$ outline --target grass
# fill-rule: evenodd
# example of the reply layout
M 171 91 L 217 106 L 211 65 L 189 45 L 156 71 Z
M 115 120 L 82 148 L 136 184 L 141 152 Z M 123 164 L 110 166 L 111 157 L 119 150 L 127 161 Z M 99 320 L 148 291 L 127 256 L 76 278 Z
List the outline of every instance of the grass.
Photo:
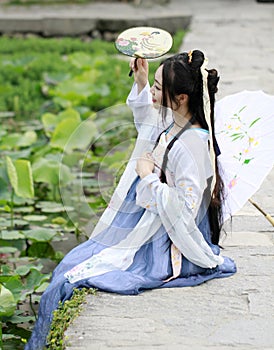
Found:
M 62 304 L 60 301 L 59 307 L 54 313 L 53 319 L 47 341 L 48 341 L 48 345 L 47 349 L 54 350 L 62 350 L 66 348 L 66 344 L 69 340 L 64 338 L 65 332 L 73 321 L 80 313 L 86 300 L 87 295 L 91 294 L 94 295 L 96 290 L 83 288 L 82 290 L 74 289 L 73 295 L 71 299 L 66 301 Z

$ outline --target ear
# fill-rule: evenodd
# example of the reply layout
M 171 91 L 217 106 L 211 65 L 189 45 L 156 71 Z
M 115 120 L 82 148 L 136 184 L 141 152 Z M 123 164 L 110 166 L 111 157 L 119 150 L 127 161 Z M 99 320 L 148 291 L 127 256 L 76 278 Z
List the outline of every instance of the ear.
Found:
M 186 94 L 182 94 L 178 95 L 178 101 L 180 105 L 183 105 L 188 103 L 189 96 Z

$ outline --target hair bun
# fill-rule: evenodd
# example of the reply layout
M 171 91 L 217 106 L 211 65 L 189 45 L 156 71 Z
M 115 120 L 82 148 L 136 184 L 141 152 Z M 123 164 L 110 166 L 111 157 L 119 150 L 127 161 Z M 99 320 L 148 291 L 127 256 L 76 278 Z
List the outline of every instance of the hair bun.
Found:
M 196 70 L 200 68 L 202 65 L 204 61 L 205 57 L 203 53 L 199 50 L 190 50 L 188 54 L 188 62 L 191 68 Z M 191 56 L 191 60 L 190 58 Z
M 208 75 L 208 88 L 209 92 L 213 93 L 217 93 L 218 89 L 218 87 L 217 86 L 220 78 L 216 69 L 209 69 L 208 71 L 207 69 Z

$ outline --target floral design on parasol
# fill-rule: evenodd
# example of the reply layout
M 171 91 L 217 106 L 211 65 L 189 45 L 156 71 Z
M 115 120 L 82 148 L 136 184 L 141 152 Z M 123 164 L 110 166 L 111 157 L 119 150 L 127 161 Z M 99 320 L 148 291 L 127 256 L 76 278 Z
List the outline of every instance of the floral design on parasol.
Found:
M 224 221 L 232 215 L 239 211 L 252 196 L 260 187 L 266 177 L 273 168 L 274 160 L 274 96 L 269 95 L 261 91 L 245 91 L 230 95 L 225 97 L 216 103 L 215 116 L 215 129 L 216 137 L 221 153 L 218 158 L 221 169 L 225 187 L 224 216 Z

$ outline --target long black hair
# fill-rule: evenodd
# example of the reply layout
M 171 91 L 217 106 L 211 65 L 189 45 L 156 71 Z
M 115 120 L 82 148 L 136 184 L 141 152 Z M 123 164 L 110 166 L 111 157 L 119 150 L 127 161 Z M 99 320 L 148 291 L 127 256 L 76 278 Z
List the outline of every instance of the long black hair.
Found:
M 169 100 L 179 107 L 179 102 L 177 98 L 180 94 L 184 94 L 188 95 L 188 112 L 192 115 L 191 122 L 198 122 L 203 129 L 209 130 L 205 117 L 203 99 L 203 79 L 201 69 L 205 59 L 203 52 L 199 50 L 195 50 L 190 53 L 185 52 L 169 57 L 159 65 L 163 65 L 162 78 L 162 107 L 161 111 L 163 119 L 165 119 Z M 217 244 L 219 243 L 220 234 L 223 222 L 222 211 L 223 189 L 223 182 L 219 171 L 219 167 L 217 159 L 219 152 L 218 146 L 216 140 L 214 126 L 214 115 L 215 95 L 218 89 L 217 87 L 219 80 L 217 69 L 209 69 L 208 74 L 207 82 L 210 104 L 210 111 L 211 125 L 213 145 L 215 153 L 215 174 L 216 180 L 214 188 L 209 201 L 209 219 L 211 231 L 211 237 L 212 243 Z M 162 173 L 164 179 L 164 174 L 167 161 L 167 153 L 171 147 L 169 147 L 163 160 Z

